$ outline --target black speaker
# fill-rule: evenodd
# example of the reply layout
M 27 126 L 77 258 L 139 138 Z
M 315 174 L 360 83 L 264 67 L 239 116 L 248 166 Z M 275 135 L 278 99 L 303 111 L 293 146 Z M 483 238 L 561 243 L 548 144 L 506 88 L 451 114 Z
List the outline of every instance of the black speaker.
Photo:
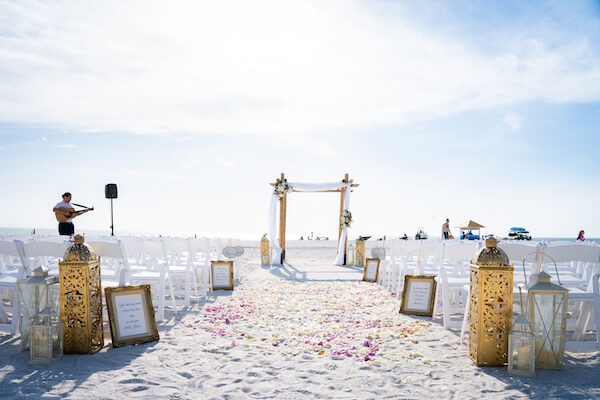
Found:
M 111 184 L 106 184 L 105 189 L 105 196 L 108 200 L 109 199 L 117 198 L 117 185 L 113 183 L 109 183 Z

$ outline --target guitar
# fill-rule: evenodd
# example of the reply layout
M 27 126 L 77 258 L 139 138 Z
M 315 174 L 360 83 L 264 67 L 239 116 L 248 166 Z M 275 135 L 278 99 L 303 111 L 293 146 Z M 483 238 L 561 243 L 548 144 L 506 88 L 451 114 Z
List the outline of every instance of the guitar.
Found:
M 73 204 L 79 207 L 84 207 L 84 210 L 77 210 L 77 211 L 73 208 L 59 208 L 54 210 L 57 221 L 62 223 L 67 222 L 67 220 L 78 216 L 89 211 L 93 211 L 94 207 L 88 207 L 77 204 Z

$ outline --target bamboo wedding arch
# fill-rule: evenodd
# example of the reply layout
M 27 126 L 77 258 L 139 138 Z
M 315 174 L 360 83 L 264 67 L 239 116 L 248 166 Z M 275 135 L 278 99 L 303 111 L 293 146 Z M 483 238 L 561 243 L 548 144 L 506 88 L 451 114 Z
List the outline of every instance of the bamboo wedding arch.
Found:
M 343 180 L 339 182 L 327 184 L 316 184 L 288 183 L 291 187 L 290 192 L 304 192 L 323 193 L 340 192 L 340 205 L 338 241 L 338 256 L 336 260 L 342 260 L 342 262 L 336 262 L 336 264 L 345 265 L 346 261 L 346 252 L 347 234 L 345 229 L 342 229 L 342 217 L 345 209 L 349 208 L 349 193 L 353 191 L 352 188 L 356 188 L 360 185 L 355 183 L 349 177 L 349 173 L 346 173 Z M 286 237 L 287 197 L 287 191 L 279 199 L 279 235 L 276 243 L 280 249 L 280 256 L 275 258 L 274 263 L 282 263 L 285 259 Z M 274 202 L 277 196 L 274 193 L 271 205 L 270 238 L 271 242 L 275 242 L 274 231 L 274 215 L 276 211 L 276 206 Z M 285 174 L 281 172 L 281 177 L 270 185 L 274 187 L 281 182 L 288 184 Z M 339 255 L 343 249 L 343 258 Z M 340 244 L 343 239 L 343 248 Z

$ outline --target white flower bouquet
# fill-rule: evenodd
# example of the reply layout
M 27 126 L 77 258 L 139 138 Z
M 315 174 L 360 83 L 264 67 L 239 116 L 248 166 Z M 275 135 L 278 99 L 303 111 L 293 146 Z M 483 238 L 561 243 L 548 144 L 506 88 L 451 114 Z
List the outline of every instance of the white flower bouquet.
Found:
M 274 194 L 276 194 L 279 200 L 283 199 L 284 195 L 287 193 L 292 191 L 293 189 L 286 181 L 278 180 L 275 185 L 274 190 Z
M 352 215 L 350 211 L 348 210 L 344 210 L 342 214 L 341 221 L 341 228 L 344 229 L 348 229 L 350 226 L 352 222 Z

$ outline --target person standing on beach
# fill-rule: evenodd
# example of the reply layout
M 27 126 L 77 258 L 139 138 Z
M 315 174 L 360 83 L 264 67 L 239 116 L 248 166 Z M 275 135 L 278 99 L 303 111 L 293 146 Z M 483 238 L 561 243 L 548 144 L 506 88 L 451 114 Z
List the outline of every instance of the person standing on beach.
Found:
M 449 219 L 447 218 L 442 226 L 442 237 L 444 240 L 448 240 L 451 233 L 450 232 L 449 223 Z
M 62 195 L 63 201 L 54 206 L 53 210 L 59 223 L 58 227 L 59 235 L 66 235 L 70 236 L 74 234 L 74 225 L 72 221 L 74 217 L 83 214 L 89 210 L 84 210 L 76 212 L 70 203 L 72 196 L 70 192 L 66 192 Z
M 577 238 L 577 241 L 579 241 L 583 242 L 585 240 L 584 237 L 584 232 L 585 234 L 584 230 L 580 230 Z

